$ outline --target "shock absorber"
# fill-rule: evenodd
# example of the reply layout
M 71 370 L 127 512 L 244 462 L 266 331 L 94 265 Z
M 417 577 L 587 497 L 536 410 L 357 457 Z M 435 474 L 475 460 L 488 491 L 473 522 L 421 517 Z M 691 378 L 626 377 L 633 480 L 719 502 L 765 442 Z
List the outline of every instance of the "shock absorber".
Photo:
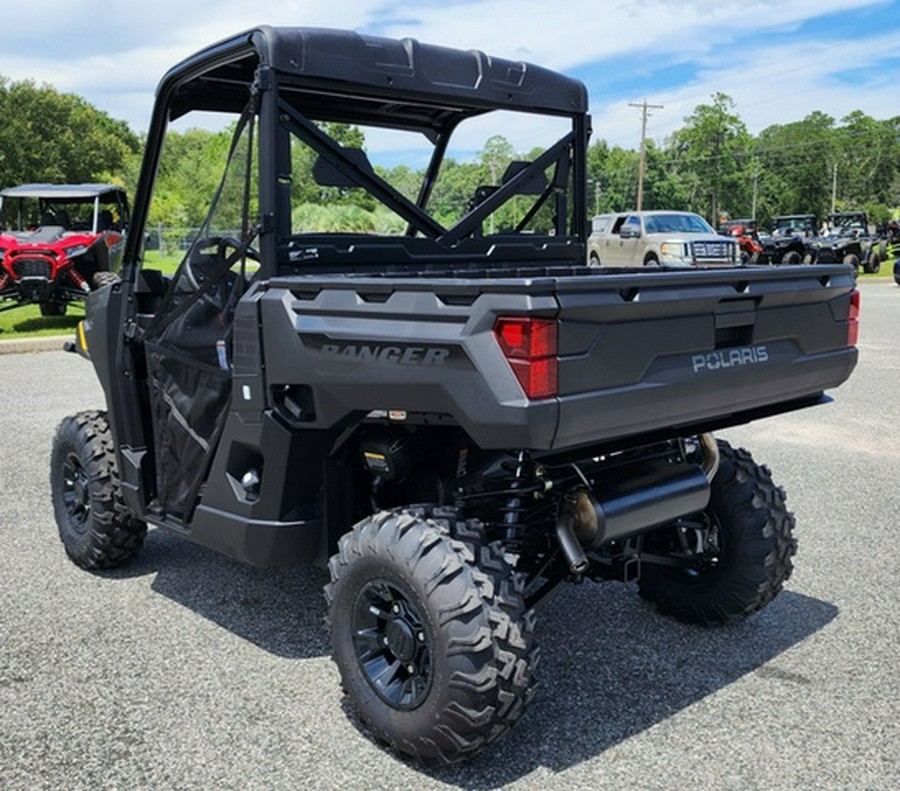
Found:
M 66 273 L 70 280 L 74 282 L 76 286 L 80 288 L 87 293 L 91 290 L 89 285 L 76 269 L 73 266 L 68 269 Z
M 505 541 L 515 541 L 520 538 L 524 527 L 522 520 L 523 516 L 527 510 L 520 496 L 511 496 L 506 500 L 503 521 L 503 532 Z M 525 451 L 520 451 L 515 462 L 503 462 L 503 469 L 512 471 L 512 478 L 509 489 L 516 490 L 521 488 L 533 466 L 530 458 Z

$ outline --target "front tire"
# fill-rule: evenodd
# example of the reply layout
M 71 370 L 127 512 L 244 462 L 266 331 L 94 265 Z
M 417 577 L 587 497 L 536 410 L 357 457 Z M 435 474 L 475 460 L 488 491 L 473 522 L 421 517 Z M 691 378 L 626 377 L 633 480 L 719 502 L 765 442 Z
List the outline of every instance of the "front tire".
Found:
M 769 469 L 756 464 L 747 450 L 732 448 L 728 443 L 719 441 L 720 466 L 711 486 L 711 496 L 707 508 L 693 519 L 683 520 L 659 529 L 645 539 L 646 551 L 693 563 L 680 567 L 645 563 L 639 583 L 639 595 L 655 604 L 660 612 L 690 624 L 717 625 L 731 623 L 760 610 L 775 598 L 792 572 L 797 543 L 793 537 L 794 515 L 786 509 L 784 491 L 773 483 Z
M 65 302 L 55 301 L 50 302 L 43 302 L 39 304 L 39 308 L 41 316 L 46 317 L 55 317 L 64 316 L 67 311 L 67 305 Z
M 858 256 L 852 253 L 847 255 L 843 259 L 843 263 L 849 265 L 853 267 L 854 271 L 858 271 L 860 261 Z
M 51 453 L 51 495 L 60 537 L 68 555 L 78 566 L 89 570 L 112 569 L 129 561 L 142 545 L 146 532 L 146 524 L 135 518 L 125 504 L 121 493 L 114 444 L 104 412 L 91 411 L 64 418 L 57 429 Z
M 496 547 L 481 544 L 476 523 L 458 523 L 453 519 L 428 517 L 423 510 L 381 512 L 362 521 L 340 539 L 339 552 L 329 560 L 331 580 L 325 589 L 334 660 L 338 666 L 345 691 L 378 740 L 427 765 L 442 765 L 471 757 L 505 733 L 520 718 L 533 691 L 537 651 L 533 637 L 533 613 L 526 611 L 521 584 Z
M 121 279 L 117 273 L 104 270 L 95 273 L 92 278 L 91 283 L 95 291 L 108 285 L 118 282 Z

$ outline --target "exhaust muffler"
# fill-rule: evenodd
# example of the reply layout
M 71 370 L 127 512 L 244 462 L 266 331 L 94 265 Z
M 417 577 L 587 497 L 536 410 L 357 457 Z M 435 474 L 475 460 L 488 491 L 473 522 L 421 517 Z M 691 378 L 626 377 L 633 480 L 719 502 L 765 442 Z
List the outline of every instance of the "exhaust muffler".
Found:
M 699 437 L 704 459 L 699 464 L 684 462 L 673 463 L 663 459 L 641 461 L 616 470 L 616 474 L 600 477 L 594 483 L 590 492 L 586 486 L 572 490 L 565 496 L 556 527 L 557 536 L 572 573 L 581 575 L 589 564 L 585 551 L 596 550 L 608 542 L 630 538 L 646 530 L 705 509 L 710 498 L 710 483 L 718 468 L 718 449 L 712 434 Z

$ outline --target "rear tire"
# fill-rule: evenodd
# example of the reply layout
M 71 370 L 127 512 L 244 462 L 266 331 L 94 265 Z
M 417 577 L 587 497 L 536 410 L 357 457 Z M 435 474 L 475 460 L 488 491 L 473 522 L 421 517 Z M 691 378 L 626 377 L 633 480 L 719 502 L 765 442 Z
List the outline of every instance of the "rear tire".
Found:
M 91 411 L 64 418 L 58 427 L 51 454 L 51 495 L 60 537 L 68 555 L 77 565 L 88 570 L 111 569 L 128 562 L 140 547 L 146 534 L 146 525 L 131 514 L 122 498 L 113 441 L 104 412 Z
M 880 270 L 881 261 L 877 249 L 873 248 L 870 252 L 869 256 L 864 266 L 864 272 L 872 274 L 877 274 Z
M 773 483 L 769 469 L 756 464 L 746 450 L 733 448 L 720 440 L 720 466 L 711 486 L 710 503 L 697 519 L 685 520 L 658 529 L 645 540 L 648 551 L 699 561 L 693 569 L 650 564 L 644 564 L 639 584 L 639 595 L 655 604 L 660 612 L 690 624 L 719 625 L 734 622 L 763 608 L 779 593 L 792 572 L 797 543 L 792 536 L 795 520 L 786 507 L 784 491 Z M 699 552 L 701 539 L 706 543 Z
M 800 264 L 802 260 L 800 253 L 796 251 L 792 250 L 785 253 L 782 259 L 781 263 L 787 265 L 793 265 Z
M 362 521 L 340 539 L 339 552 L 329 560 L 331 581 L 325 588 L 334 660 L 339 668 L 344 689 L 377 740 L 392 746 L 397 752 L 429 765 L 442 765 L 471 757 L 505 733 L 521 716 L 533 692 L 537 650 L 533 638 L 533 613 L 525 608 L 521 582 L 506 563 L 499 548 L 480 543 L 477 523 L 457 523 L 454 518 L 429 517 L 423 509 L 380 513 Z

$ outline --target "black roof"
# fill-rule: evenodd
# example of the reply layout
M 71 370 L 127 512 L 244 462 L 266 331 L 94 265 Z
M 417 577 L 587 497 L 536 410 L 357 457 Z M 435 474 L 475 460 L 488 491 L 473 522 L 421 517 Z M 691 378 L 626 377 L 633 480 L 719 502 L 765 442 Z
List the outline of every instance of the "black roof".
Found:
M 517 110 L 567 115 L 587 112 L 587 90 L 580 81 L 529 63 L 492 57 L 476 50 L 461 50 L 422 43 L 410 38 L 395 40 L 347 31 L 315 28 L 277 28 L 260 26 L 207 47 L 169 70 L 160 83 L 157 95 L 171 93 L 169 105 L 173 118 L 191 109 L 237 112 L 246 104 L 257 67 L 270 67 L 276 72 L 288 98 L 292 87 L 299 95 L 289 100 L 306 114 L 321 120 L 353 120 L 428 129 L 440 127 L 447 116 L 474 115 L 501 106 Z M 351 115 L 347 108 L 348 96 L 355 100 Z
M 785 215 L 778 215 L 772 218 L 775 219 L 790 219 L 794 218 L 799 219 L 815 218 L 817 216 L 813 214 L 787 214 Z

